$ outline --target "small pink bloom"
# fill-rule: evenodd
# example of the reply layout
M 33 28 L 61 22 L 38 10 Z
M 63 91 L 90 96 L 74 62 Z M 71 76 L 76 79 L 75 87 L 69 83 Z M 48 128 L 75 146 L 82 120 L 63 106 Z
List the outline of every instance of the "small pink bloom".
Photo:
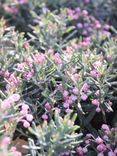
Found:
M 92 70 L 90 73 L 91 76 L 95 78 L 97 78 L 99 75 L 97 71 L 96 70 Z
M 96 69 L 99 69 L 102 65 L 101 61 L 97 61 L 93 63 L 93 67 Z
M 97 146 L 97 150 L 101 152 L 106 150 L 106 146 L 104 144 L 100 144 Z
M 77 89 L 79 88 L 75 87 L 72 89 L 73 94 L 78 95 L 79 90 Z
M 6 72 L 5 70 L 4 76 L 5 78 L 9 78 L 10 74 L 8 70 Z
M 96 109 L 97 114 L 98 113 L 102 110 L 98 107 Z
M 18 149 L 14 146 L 12 147 L 11 147 L 10 151 L 14 152 L 15 151 Z
M 23 103 L 21 108 L 23 109 L 21 110 L 28 110 L 29 108 L 29 106 L 27 104 Z
M 70 98 L 72 101 L 76 101 L 77 100 L 77 96 L 76 96 L 72 94 L 70 97 Z
M 5 137 L 2 141 L 2 145 L 6 146 L 7 144 L 8 146 L 11 142 L 11 141 L 10 137 Z
M 97 137 L 96 140 L 97 143 L 99 144 L 103 143 L 103 140 L 99 137 Z
M 64 108 L 69 108 L 69 103 L 66 102 L 63 104 Z
M 80 146 L 76 148 L 76 152 L 81 156 L 84 156 L 83 148 Z
M 106 58 L 109 63 L 111 61 L 111 57 L 108 53 L 106 57 Z
M 21 112 L 25 117 L 28 113 L 28 110 L 21 110 Z
M 115 148 L 114 153 L 117 154 L 117 148 Z
M 112 27 L 111 26 L 107 24 L 103 27 L 107 30 L 108 30 Z
M 27 121 L 32 122 L 33 118 L 32 114 L 27 114 L 26 117 Z
M 99 29 L 101 28 L 101 24 L 100 23 L 96 23 L 96 28 Z
M 101 152 L 100 154 L 99 152 L 97 156 L 103 156 L 105 155 Z
M 21 4 L 27 4 L 28 2 L 28 0 L 18 0 L 18 3 Z
M 100 106 L 98 105 L 100 104 L 98 99 L 94 99 L 93 101 L 92 99 L 92 104 L 96 106 Z
M 40 55 L 36 53 L 34 56 L 34 59 L 35 63 L 40 64 L 38 65 L 42 65 L 44 63 L 45 57 L 43 53 L 40 54 Z
M 90 144 L 90 141 L 88 140 L 85 141 L 86 144 Z
M 17 15 L 19 11 L 18 11 L 17 7 L 13 6 L 9 7 L 10 6 L 5 6 L 4 8 L 6 12 L 12 14 Z
M 85 93 L 89 91 L 90 86 L 86 83 L 85 82 L 81 89 L 81 91 L 85 92 Z
M 104 135 L 103 138 L 105 141 L 108 141 L 109 139 L 107 135 Z
M 49 112 L 50 112 L 52 108 L 50 104 L 47 102 L 45 105 L 45 109 Z
M 89 2 L 90 4 L 90 0 L 84 0 L 84 3 L 88 4 Z
M 77 26 L 79 29 L 83 28 L 83 24 L 82 23 L 78 23 Z
M 7 99 L 1 102 L 1 108 L 3 109 L 7 109 L 11 107 L 11 104 Z
M 17 68 L 20 70 L 24 70 L 25 66 L 25 63 L 19 63 L 21 64 L 17 64 Z
M 23 127 L 25 128 L 29 128 L 30 127 L 30 123 L 28 121 L 24 120 L 23 123 Z
M 109 153 L 108 151 L 108 156 L 116 156 L 116 154 L 114 152 L 110 151 Z
M 33 78 L 34 74 L 33 72 L 30 72 L 26 74 L 26 79 L 29 80 Z
M 101 128 L 106 131 L 109 131 L 110 130 L 108 125 L 107 124 L 103 124 Z
M 84 41 L 83 43 L 84 47 L 87 47 L 89 44 L 89 42 Z M 88 32 L 85 30 L 83 30 L 82 34 L 85 35 L 87 35 Z
M 16 102 L 20 100 L 20 95 L 18 94 L 14 94 L 7 99 L 9 99 L 13 101 L 14 102 Z
M 62 64 L 62 61 L 59 55 L 59 53 L 57 53 L 54 55 L 54 59 L 57 64 Z
M 70 104 L 70 105 L 73 104 L 73 100 L 69 97 L 69 98 L 66 102 Z
M 83 10 L 82 12 L 83 16 L 87 16 L 88 15 L 88 11 L 87 10 Z
M 85 146 L 83 149 L 83 153 L 87 153 L 88 151 L 88 150 Z
M 69 92 L 65 90 L 63 93 L 64 98 L 67 98 L 69 94 Z
M 48 115 L 45 113 L 42 115 L 42 119 L 47 120 L 48 119 Z
M 13 154 L 15 156 L 22 156 L 21 152 L 17 151 L 14 151 Z
M 87 100 L 88 96 L 86 94 L 82 94 L 81 97 L 82 100 L 85 101 Z

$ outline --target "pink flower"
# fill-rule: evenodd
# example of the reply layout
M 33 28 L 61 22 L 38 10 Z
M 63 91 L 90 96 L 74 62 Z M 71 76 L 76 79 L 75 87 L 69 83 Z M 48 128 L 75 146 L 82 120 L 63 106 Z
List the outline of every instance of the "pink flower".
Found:
M 88 96 L 86 94 L 82 94 L 81 97 L 82 100 L 85 101 L 87 100 Z
M 32 122 L 33 118 L 32 114 L 27 114 L 26 117 L 27 121 Z
M 17 68 L 20 70 L 24 70 L 25 66 L 25 63 L 19 63 L 21 64 L 17 64 Z
M 11 142 L 11 141 L 10 137 L 5 137 L 2 141 L 2 145 L 6 146 L 7 144 L 8 146 Z
M 97 137 L 96 140 L 97 143 L 99 144 L 103 143 L 103 140 L 99 137 Z
M 83 16 L 87 16 L 88 15 L 88 11 L 87 10 L 83 10 L 82 12 Z
M 10 74 L 8 70 L 6 72 L 5 70 L 4 76 L 5 78 L 9 78 Z
M 117 148 L 115 148 L 114 153 L 117 154 Z
M 103 27 L 107 30 L 108 30 L 112 27 L 111 26 L 107 24 Z
M 77 89 L 79 88 L 75 87 L 72 89 L 73 94 L 78 95 L 79 90 Z
M 88 151 L 88 150 L 85 146 L 83 149 L 84 154 L 85 153 L 89 152 Z
M 100 154 L 99 152 L 97 156 L 103 156 L 105 155 L 101 152 Z
M 14 152 L 15 151 L 18 149 L 14 146 L 12 147 L 11 147 L 10 151 Z
M 107 135 L 104 135 L 103 138 L 105 141 L 108 141 L 109 139 Z
M 84 3 L 88 4 L 89 2 L 90 4 L 90 0 L 84 0 Z
M 37 53 L 34 55 L 34 59 L 35 63 L 40 64 L 38 65 L 42 65 L 44 63 L 45 57 L 43 53 L 42 52 L 39 56 Z
M 93 101 L 92 99 L 92 104 L 96 106 L 100 106 L 98 105 L 100 104 L 98 99 L 94 99 Z
M 1 107 L 2 109 L 6 109 L 11 107 L 11 104 L 7 99 L 1 102 Z
M 69 108 L 69 103 L 66 102 L 63 104 L 64 108 Z
M 50 112 L 52 108 L 50 104 L 47 102 L 45 105 L 45 109 L 49 112 Z
M 17 151 L 14 151 L 13 154 L 15 156 L 22 156 L 21 152 Z
M 76 148 L 76 152 L 81 156 L 84 156 L 83 148 L 80 146 Z
M 110 151 L 109 153 L 108 151 L 108 156 L 116 156 L 116 154 L 114 152 Z
M 22 156 L 21 152 L 17 151 L 16 147 L 12 146 L 14 147 L 11 147 L 11 150 L 10 150 L 14 156 Z
M 70 98 L 72 101 L 76 101 L 77 100 L 77 96 L 76 96 L 72 94 L 70 97 Z
M 98 107 L 96 109 L 97 114 L 98 113 L 102 110 Z
M 27 4 L 28 2 L 28 0 L 18 0 L 18 3 L 21 4 Z
M 99 69 L 102 65 L 101 61 L 97 61 L 93 63 L 93 67 L 96 69 Z
M 110 130 L 108 125 L 107 124 L 103 124 L 101 128 L 105 131 L 109 131 Z
M 83 28 L 83 24 L 82 23 L 78 23 L 77 26 L 79 29 Z
M 48 119 L 48 115 L 45 113 L 42 115 L 42 119 L 47 120 Z
M 11 102 L 16 102 L 20 100 L 20 95 L 18 94 L 13 94 L 13 95 L 8 98 L 9 99 L 13 101 Z
M 63 93 L 64 98 L 66 99 L 68 97 L 69 93 L 69 92 L 65 90 Z
M 23 127 L 25 128 L 29 128 L 30 127 L 30 123 L 28 121 L 24 120 L 23 123 Z
M 97 146 L 97 150 L 101 152 L 106 150 L 106 146 L 104 144 L 100 144 Z
M 91 76 L 95 78 L 97 78 L 99 75 L 97 71 L 96 70 L 92 70 L 90 73 Z
M 85 93 L 89 91 L 90 86 L 86 83 L 85 82 L 81 89 L 81 91 L 85 92 Z
M 29 108 L 29 106 L 27 104 L 23 103 L 21 108 L 23 109 L 21 110 L 28 110 Z
M 66 102 L 70 104 L 70 105 L 73 104 L 73 100 L 69 97 L 69 98 Z
M 106 58 L 109 63 L 111 61 L 111 57 L 110 54 L 108 54 L 107 53 Z
M 30 80 L 32 77 L 33 79 L 34 73 L 32 72 L 28 72 L 25 77 L 26 77 L 27 80 Z
M 19 11 L 18 11 L 17 7 L 13 6 L 9 7 L 10 6 L 5 6 L 4 8 L 6 12 L 12 14 L 17 15 Z
M 59 55 L 59 53 L 56 53 L 54 56 L 54 61 L 58 64 L 62 64 L 62 61 Z
M 28 113 L 28 110 L 21 110 L 21 112 L 25 117 Z

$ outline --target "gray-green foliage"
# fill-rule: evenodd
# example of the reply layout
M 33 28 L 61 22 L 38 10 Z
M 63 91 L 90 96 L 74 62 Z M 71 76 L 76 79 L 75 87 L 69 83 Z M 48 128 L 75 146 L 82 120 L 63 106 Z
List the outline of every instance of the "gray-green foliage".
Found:
M 47 124 L 46 120 L 41 126 L 40 124 L 37 128 L 33 122 L 33 126 L 29 130 L 36 138 L 36 143 L 34 143 L 33 139 L 30 138 L 29 141 L 29 147 L 25 146 L 24 147 L 30 150 L 31 156 L 37 156 L 35 155 L 44 156 L 57 156 L 61 153 L 67 151 L 71 153 L 75 153 L 74 148 L 81 142 L 81 138 L 82 134 L 80 133 L 76 133 L 76 129 L 77 131 L 79 128 L 79 126 L 74 124 L 75 120 L 77 116 L 78 115 L 74 114 L 71 119 L 70 114 L 65 115 L 65 117 L 63 118 L 59 115 L 58 111 L 55 111 L 54 120 L 53 119 Z

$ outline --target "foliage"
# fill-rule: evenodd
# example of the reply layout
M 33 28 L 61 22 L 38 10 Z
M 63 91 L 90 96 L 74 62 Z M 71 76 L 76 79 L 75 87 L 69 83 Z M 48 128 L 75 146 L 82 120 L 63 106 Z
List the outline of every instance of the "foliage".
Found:
M 116 67 L 117 63 L 116 48 L 117 50 L 116 37 L 116 29 L 108 23 L 107 15 L 99 17 L 97 10 L 105 9 L 100 5 L 105 1 L 91 1 L 89 0 L 68 2 L 67 0 L 54 1 L 39 1 L 15 0 L 13 1 L 3 1 L 0 6 L 2 10 L 0 14 L 1 18 L 0 23 L 0 117 L 0 154 L 18 156 L 22 155 L 21 151 L 13 146 L 13 141 L 17 138 L 23 139 L 29 143 L 23 147 L 28 150 L 26 154 L 32 156 L 40 155 L 54 156 L 58 155 L 62 156 L 73 155 L 95 155 L 102 156 L 106 154 L 116 156 L 116 132 L 117 106 L 116 102 L 117 88 L 117 71 Z M 114 6 L 107 11 L 108 17 L 110 17 L 110 11 L 114 10 Z M 110 1 L 105 4 L 109 7 Z M 112 0 L 111 5 L 115 2 Z

